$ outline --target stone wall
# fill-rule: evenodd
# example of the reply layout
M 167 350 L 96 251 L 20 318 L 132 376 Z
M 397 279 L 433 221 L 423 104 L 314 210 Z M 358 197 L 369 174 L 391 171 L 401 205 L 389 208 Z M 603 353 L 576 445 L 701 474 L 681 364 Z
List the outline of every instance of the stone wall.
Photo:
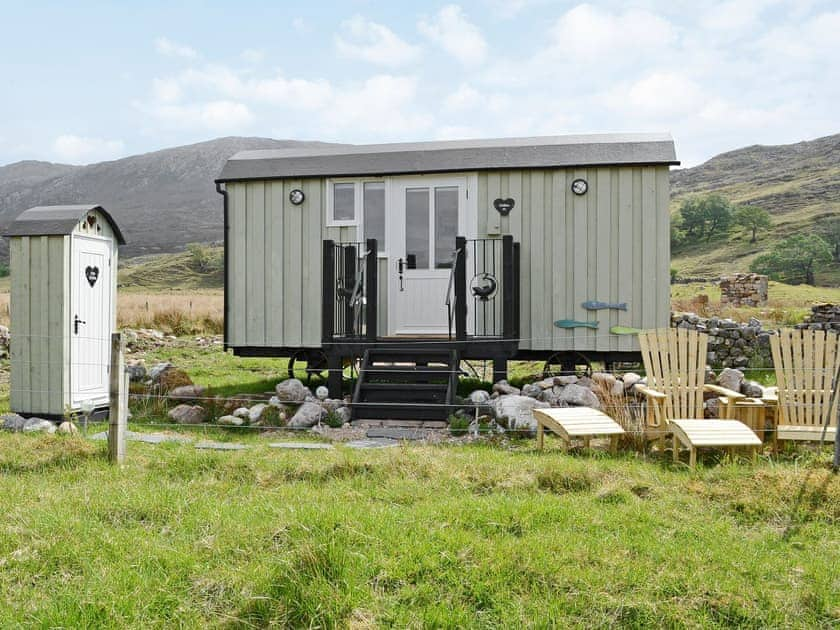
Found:
M 772 363 L 769 338 L 775 332 L 762 329 L 761 321 L 752 317 L 748 323 L 738 323 L 731 319 L 714 317 L 704 318 L 692 313 L 676 314 L 672 312 L 671 321 L 672 327 L 696 330 L 709 334 L 707 363 L 714 368 L 770 367 Z
M 796 326 L 799 329 L 822 330 L 831 330 L 840 332 L 840 305 L 828 303 L 815 304 L 811 308 L 812 312 L 803 323 Z
M 737 273 L 733 275 L 721 277 L 719 285 L 721 290 L 721 305 L 728 304 L 735 306 L 758 306 L 767 304 L 768 294 L 768 276 L 752 273 Z

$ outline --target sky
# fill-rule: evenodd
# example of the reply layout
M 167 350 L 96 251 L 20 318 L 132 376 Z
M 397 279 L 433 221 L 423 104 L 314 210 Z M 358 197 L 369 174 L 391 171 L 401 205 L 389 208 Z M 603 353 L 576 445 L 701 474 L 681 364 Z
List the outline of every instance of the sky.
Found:
M 840 132 L 840 0 L 664 0 L 569 2 L 546 0 L 481 0 L 452 3 L 390 1 L 227 2 L 8 2 L 0 0 L 4 26 L 0 44 L 0 165 L 30 158 L 81 165 L 229 135 L 360 143 L 603 132 L 668 131 L 674 136 L 679 160 L 689 167 L 718 153 L 752 144 L 784 144 Z

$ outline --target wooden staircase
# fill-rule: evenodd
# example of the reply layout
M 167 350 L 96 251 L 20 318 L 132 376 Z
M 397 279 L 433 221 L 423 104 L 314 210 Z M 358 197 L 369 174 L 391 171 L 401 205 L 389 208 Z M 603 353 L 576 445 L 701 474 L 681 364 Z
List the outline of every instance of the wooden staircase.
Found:
M 458 350 L 406 348 L 393 350 L 383 349 L 370 349 L 365 352 L 354 392 L 351 410 L 353 422 L 371 422 L 394 426 L 441 426 L 454 410 L 460 360 Z

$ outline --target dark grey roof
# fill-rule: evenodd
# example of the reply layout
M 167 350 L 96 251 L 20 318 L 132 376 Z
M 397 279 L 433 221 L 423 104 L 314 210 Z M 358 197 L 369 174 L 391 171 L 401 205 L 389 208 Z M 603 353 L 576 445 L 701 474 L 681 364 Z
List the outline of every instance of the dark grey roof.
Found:
M 407 143 L 368 145 L 350 145 L 316 148 L 241 151 L 227 161 L 216 181 L 227 181 L 276 178 L 404 174 L 497 169 L 645 164 L 677 165 L 674 144 L 670 134 L 602 134 Z
M 107 220 L 113 230 L 119 244 L 125 244 L 125 240 L 119 228 L 109 213 L 101 206 L 93 204 L 79 205 L 42 206 L 30 208 L 19 215 L 8 227 L 3 236 L 34 236 L 57 235 L 69 235 L 89 211 L 99 211 Z

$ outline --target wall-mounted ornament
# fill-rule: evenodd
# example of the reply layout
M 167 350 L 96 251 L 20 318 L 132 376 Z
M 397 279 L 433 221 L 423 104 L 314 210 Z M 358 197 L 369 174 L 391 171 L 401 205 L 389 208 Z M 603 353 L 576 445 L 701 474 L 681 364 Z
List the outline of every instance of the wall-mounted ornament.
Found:
M 610 309 L 626 311 L 628 310 L 627 303 L 612 303 L 597 301 L 587 301 L 582 303 L 582 307 L 587 310 L 591 310 Z
M 634 335 L 638 334 L 643 331 L 636 328 L 621 326 L 612 326 L 609 332 L 613 334 L 620 335 Z
M 559 328 L 576 328 L 580 327 L 593 329 L 597 329 L 599 325 L 599 321 L 590 321 L 568 320 L 558 320 L 554 322 L 555 326 Z
M 573 181 L 571 185 L 571 189 L 574 194 L 579 195 L 584 195 L 588 190 L 588 183 L 585 179 L 579 178 Z
M 507 216 L 515 206 L 515 200 L 512 198 L 498 198 L 493 201 L 494 208 L 498 211 L 501 216 Z
M 472 295 L 482 301 L 486 302 L 495 295 L 497 288 L 497 282 L 494 275 L 484 272 L 475 275 L 472 279 L 470 284 Z
M 85 276 L 90 286 L 93 287 L 96 283 L 98 279 L 100 269 L 96 266 L 87 266 L 85 269 Z
M 290 202 L 294 205 L 298 205 L 302 204 L 305 199 L 305 193 L 300 189 L 292 189 L 289 194 L 289 198 Z

